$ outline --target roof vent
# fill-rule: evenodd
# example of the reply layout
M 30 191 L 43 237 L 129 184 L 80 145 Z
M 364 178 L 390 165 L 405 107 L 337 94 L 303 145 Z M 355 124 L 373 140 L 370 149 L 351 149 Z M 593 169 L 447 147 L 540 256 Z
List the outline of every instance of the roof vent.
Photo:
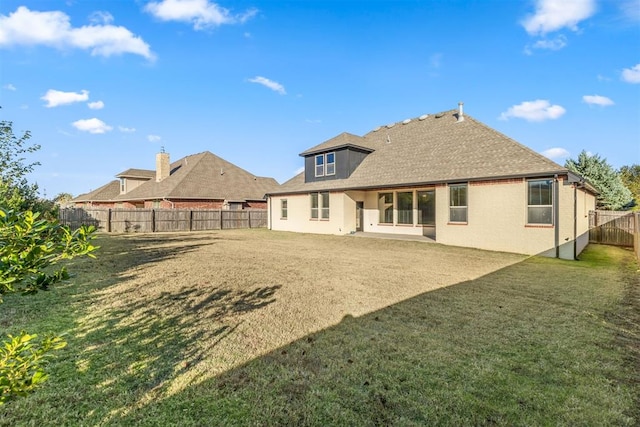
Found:
M 405 124 L 405 125 L 411 122 L 411 119 L 406 119 L 401 123 L 404 124 Z
M 459 102 L 458 104 L 459 110 L 458 108 L 458 113 L 457 122 L 461 122 L 464 121 L 463 108 L 463 102 Z
M 445 112 L 442 112 L 437 114 L 436 113 L 435 118 L 442 118 L 445 114 Z
M 395 123 L 392 123 L 385 126 L 389 129 L 393 127 L 394 125 L 395 127 Z
M 379 126 L 377 127 L 374 129 L 373 128 L 373 132 L 376 132 L 380 130 L 382 128 Z
M 419 120 L 423 121 L 424 120 L 430 116 L 427 114 L 423 114 L 425 115 L 421 115 L 419 118 Z

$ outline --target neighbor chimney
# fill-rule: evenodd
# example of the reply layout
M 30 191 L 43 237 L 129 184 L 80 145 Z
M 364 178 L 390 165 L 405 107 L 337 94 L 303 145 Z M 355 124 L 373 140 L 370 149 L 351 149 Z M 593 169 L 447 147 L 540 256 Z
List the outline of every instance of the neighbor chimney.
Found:
M 461 122 L 464 121 L 463 110 L 463 102 L 459 102 L 458 105 L 459 108 L 457 122 Z
M 169 153 L 166 153 L 163 148 L 162 151 L 156 155 L 156 182 L 159 182 L 170 176 L 170 160 Z

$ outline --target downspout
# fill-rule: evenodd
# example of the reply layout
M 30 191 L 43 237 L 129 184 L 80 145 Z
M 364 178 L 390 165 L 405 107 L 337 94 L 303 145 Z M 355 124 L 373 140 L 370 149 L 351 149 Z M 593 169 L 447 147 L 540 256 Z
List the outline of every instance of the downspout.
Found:
M 555 257 L 558 258 L 560 257 L 559 232 L 559 181 L 558 176 L 556 173 L 554 176 L 554 223 L 555 221 L 554 234 Z
M 271 230 L 272 230 L 272 204 L 271 199 L 273 198 L 269 195 L 267 195 L 268 211 L 268 229 Z
M 574 260 L 577 260 L 577 191 L 578 185 L 574 183 L 574 203 L 573 210 L 574 208 L 573 217 L 573 256 Z
M 165 198 L 162 199 L 162 200 L 167 202 L 170 203 L 171 207 L 171 209 L 174 209 L 175 207 L 174 203 L 171 201 Z

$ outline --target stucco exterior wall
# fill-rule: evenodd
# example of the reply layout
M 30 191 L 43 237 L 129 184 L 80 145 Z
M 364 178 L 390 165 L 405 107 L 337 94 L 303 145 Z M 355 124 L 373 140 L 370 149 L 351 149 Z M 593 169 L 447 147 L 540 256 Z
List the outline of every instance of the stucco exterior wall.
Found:
M 271 197 L 271 228 L 277 230 L 329 234 L 347 234 L 356 231 L 356 202 L 364 202 L 362 229 L 366 232 L 408 235 L 429 235 L 434 232 L 433 227 L 419 226 L 415 192 L 435 188 L 436 208 L 435 240 L 439 243 L 490 250 L 537 255 L 556 256 L 556 226 L 558 231 L 559 257 L 574 260 L 574 247 L 579 254 L 588 242 L 588 212 L 595 208 L 595 197 L 581 189 L 577 189 L 574 201 L 574 185 L 565 185 L 561 177 L 556 187 L 559 217 L 554 218 L 554 225 L 527 225 L 527 179 L 515 179 L 475 182 L 469 183 L 467 189 L 467 223 L 454 223 L 449 221 L 449 186 L 441 185 L 411 189 L 401 188 L 376 191 L 353 191 L 330 193 L 330 220 L 310 220 L 310 200 L 308 194 Z M 397 191 L 414 191 L 413 224 L 398 224 L 397 208 L 394 212 L 392 225 L 379 223 L 378 198 L 381 192 L 394 193 L 394 205 L 397 206 Z M 284 198 L 288 204 L 288 219 L 280 219 L 280 202 Z M 577 223 L 574 231 L 574 202 L 577 209 Z

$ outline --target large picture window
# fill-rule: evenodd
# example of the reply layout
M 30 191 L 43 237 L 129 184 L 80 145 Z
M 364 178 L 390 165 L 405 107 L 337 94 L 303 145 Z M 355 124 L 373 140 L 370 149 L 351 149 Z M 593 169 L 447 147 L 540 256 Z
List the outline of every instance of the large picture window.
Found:
M 390 193 L 379 193 L 378 198 L 379 222 L 385 224 L 393 224 L 393 193 L 389 192 Z
M 397 192 L 397 213 L 398 217 L 397 220 L 398 224 L 413 224 L 413 192 Z
M 545 179 L 543 180 L 532 180 L 527 182 L 528 189 L 527 204 L 527 224 L 553 224 L 553 180 L 549 179 Z
M 465 223 L 467 222 L 467 184 L 455 184 L 449 186 L 450 193 L 449 196 L 449 204 L 450 208 L 449 217 L 450 222 Z
M 425 225 L 435 225 L 435 190 L 429 190 L 425 191 L 417 191 L 418 216 L 418 224 Z
M 322 219 L 326 220 L 330 218 L 330 193 L 326 192 L 327 193 L 311 193 L 310 196 L 311 215 L 311 219 Z

